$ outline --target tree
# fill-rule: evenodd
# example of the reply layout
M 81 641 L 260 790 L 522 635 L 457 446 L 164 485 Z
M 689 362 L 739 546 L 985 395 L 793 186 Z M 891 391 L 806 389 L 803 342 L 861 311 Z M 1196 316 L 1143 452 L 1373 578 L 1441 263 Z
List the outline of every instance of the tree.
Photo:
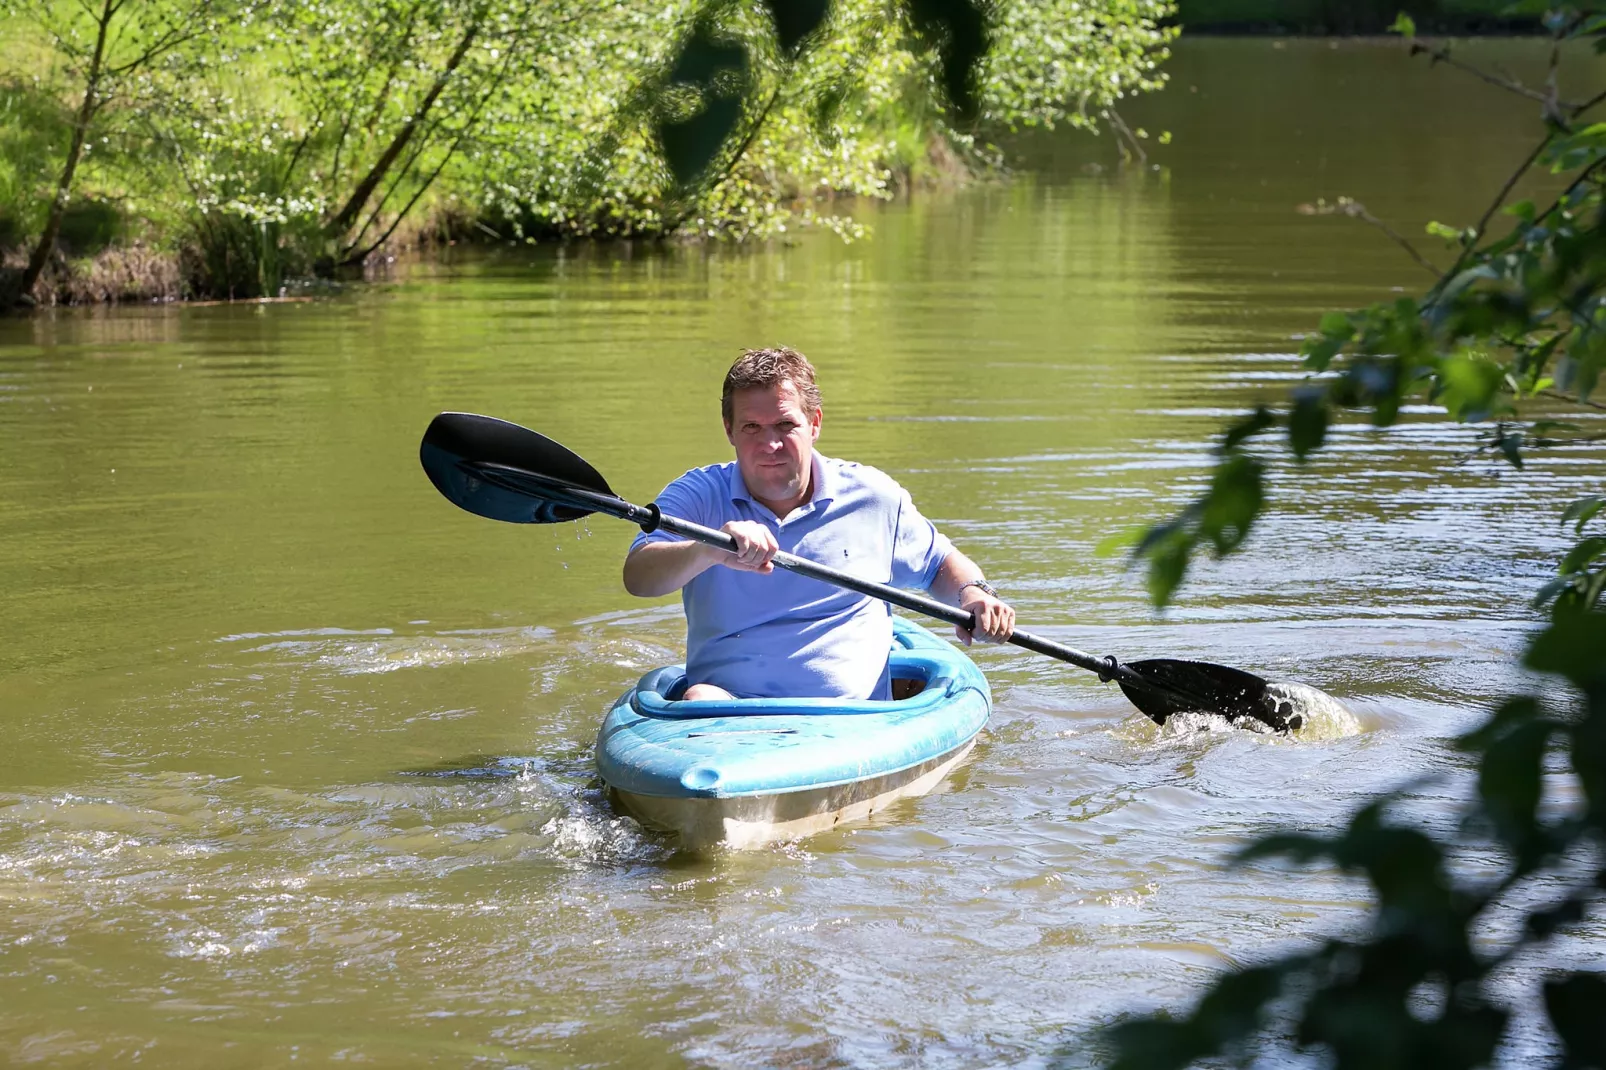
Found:
M 651 131 L 680 194 L 717 195 L 721 183 L 739 174 L 742 159 L 767 121 L 791 111 L 814 116 L 813 128 L 830 138 L 848 100 L 857 97 L 860 114 L 891 96 L 930 102 L 932 128 L 963 149 L 975 146 L 975 125 L 1052 126 L 1059 121 L 1089 128 L 1102 119 L 1140 156 L 1140 132 L 1129 131 L 1114 108 L 1117 99 L 1165 84 L 1158 68 L 1175 33 L 1160 24 L 1175 11 L 1169 0 L 1004 0 L 990 5 L 971 0 L 765 0 L 774 40 L 762 41 L 754 33 L 721 35 L 737 6 L 723 1 L 701 5 L 655 88 Z
M 215 33 L 224 0 L 99 0 L 98 4 L 63 5 L 34 0 L 21 9 L 47 36 L 80 90 L 68 147 L 42 229 L 9 302 L 32 302 L 32 291 L 54 252 L 76 176 L 97 120 L 105 109 L 156 63 L 173 61 L 185 47 L 201 37 Z
M 1459 836 L 1438 836 L 1389 817 L 1389 797 L 1368 804 L 1337 835 L 1275 833 L 1241 852 L 1240 865 L 1279 857 L 1299 864 L 1326 862 L 1369 881 L 1377 902 L 1369 933 L 1358 939 L 1336 939 L 1218 979 L 1186 1016 L 1149 1016 L 1120 1024 L 1111 1034 L 1120 1070 L 1157 1070 L 1285 1043 L 1326 1052 L 1340 1068 L 1473 1067 L 1491 1063 L 1514 1014 L 1497 987 L 1500 970 L 1590 914 L 1606 887 L 1606 617 L 1601 600 L 1606 581 L 1606 498 L 1576 501 L 1561 517 L 1580 537 L 1536 602 L 1550 607 L 1550 621 L 1531 638 L 1522 664 L 1547 678 L 1543 688 L 1510 697 L 1457 743 L 1477 763 L 1477 794 L 1466 807 Z M 1396 23 L 1416 54 L 1426 53 L 1537 101 L 1546 132 L 1478 221 L 1464 229 L 1432 224 L 1428 231 L 1450 242 L 1454 262 L 1425 295 L 1325 317 L 1302 351 L 1312 377 L 1283 407 L 1259 407 L 1226 430 L 1212 486 L 1179 516 L 1150 530 L 1139 545 L 1158 604 L 1173 596 L 1195 552 L 1229 553 L 1242 544 L 1264 506 L 1265 435 L 1278 431 L 1297 464 L 1324 446 L 1330 422 L 1342 411 L 1363 411 L 1381 428 L 1397 421 L 1402 404 L 1415 397 L 1444 406 L 1453 419 L 1490 424 L 1481 445 L 1520 469 L 1525 452 L 1603 437 L 1566 422 L 1524 419 L 1520 413 L 1538 397 L 1600 410 L 1593 396 L 1606 355 L 1606 197 L 1606 124 L 1585 121 L 1606 91 L 1576 101 L 1563 97 L 1556 73 L 1562 46 L 1584 38 L 1606 51 L 1606 17 L 1554 7 L 1544 19 L 1554 40 L 1549 81 L 1541 90 L 1461 64 L 1446 48 L 1417 42 L 1409 18 Z M 1606 1066 L 1606 1031 L 1600 1020 L 1606 972 L 1554 971 L 1542 982 L 1542 1001 L 1567 1067 Z M 1521 177 L 1537 165 L 1565 178 L 1565 190 L 1547 207 L 1505 203 Z M 1471 850 L 1487 863 L 1476 877 L 1450 864 Z M 1501 208 L 1516 221 L 1508 234 L 1489 237 Z M 1339 213 L 1375 222 L 1362 206 L 1345 200 Z M 1515 910 L 1522 918 L 1515 932 L 1492 919 Z M 1556 782 L 1568 770 L 1582 790 L 1574 797 Z

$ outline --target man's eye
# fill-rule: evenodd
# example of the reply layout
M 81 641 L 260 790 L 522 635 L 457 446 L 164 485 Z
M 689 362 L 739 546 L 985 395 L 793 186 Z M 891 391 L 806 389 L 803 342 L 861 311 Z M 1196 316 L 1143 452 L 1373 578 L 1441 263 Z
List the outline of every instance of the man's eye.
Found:
M 778 431 L 783 435 L 788 434 L 800 425 L 792 422 L 783 422 L 777 425 Z

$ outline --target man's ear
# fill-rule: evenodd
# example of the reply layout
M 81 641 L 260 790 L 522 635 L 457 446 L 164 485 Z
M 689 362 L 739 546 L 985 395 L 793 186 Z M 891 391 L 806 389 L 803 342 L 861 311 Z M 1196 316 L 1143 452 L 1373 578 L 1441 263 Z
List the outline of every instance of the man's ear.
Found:
M 814 438 L 818 438 L 821 430 L 823 419 L 823 409 L 817 406 L 814 410 L 810 421 L 814 432 Z

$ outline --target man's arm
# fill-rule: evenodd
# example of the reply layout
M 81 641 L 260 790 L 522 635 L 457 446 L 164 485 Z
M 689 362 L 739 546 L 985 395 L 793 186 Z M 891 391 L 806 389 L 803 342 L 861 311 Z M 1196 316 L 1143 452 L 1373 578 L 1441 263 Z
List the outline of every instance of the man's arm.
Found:
M 651 598 L 660 597 L 676 591 L 716 562 L 712 555 L 718 551 L 695 542 L 650 542 L 637 547 L 628 554 L 623 567 L 623 584 L 628 593 L 638 597 Z
M 985 580 L 981 569 L 965 555 L 956 549 L 945 557 L 930 587 L 931 596 L 957 606 L 974 614 L 977 624 L 974 634 L 958 625 L 955 629 L 956 635 L 967 647 L 974 639 L 989 643 L 1005 643 L 1013 633 L 1015 614 L 1011 606 L 977 586 L 964 586 L 972 581 Z
M 627 592 L 638 597 L 655 598 L 675 592 L 711 566 L 721 565 L 742 571 L 751 571 L 766 574 L 773 571 L 772 558 L 779 548 L 774 536 L 762 523 L 732 520 L 720 529 L 736 539 L 737 549 L 734 553 L 690 541 L 644 543 L 628 554 L 623 567 L 623 582 Z

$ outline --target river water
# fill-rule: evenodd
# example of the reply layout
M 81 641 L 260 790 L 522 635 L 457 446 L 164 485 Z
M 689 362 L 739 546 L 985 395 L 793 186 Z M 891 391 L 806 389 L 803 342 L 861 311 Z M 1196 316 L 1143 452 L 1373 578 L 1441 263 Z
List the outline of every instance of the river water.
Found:
M 1015 182 L 860 211 L 875 237 L 850 247 L 825 234 L 762 250 L 581 248 L 464 257 L 305 304 L 67 311 L 0 324 L 0 1052 L 14 1063 L 256 1066 L 352 1059 L 383 1065 L 969 1067 L 1096 1061 L 1086 1031 L 1128 1010 L 1182 1003 L 1217 970 L 1365 920 L 1361 889 L 1328 873 L 1225 866 L 1235 847 L 1281 821 L 1332 828 L 1371 793 L 1409 782 L 1405 805 L 1442 830 L 1468 778 L 1449 740 L 1515 681 L 1508 665 L 1537 619 L 1527 600 L 1554 566 L 1560 505 L 1602 485 L 1601 452 L 1564 451 L 1516 473 L 1472 455 L 1476 435 L 1424 407 L 1386 434 L 1349 424 L 1308 468 L 1276 467 L 1274 507 L 1239 556 L 1198 568 L 1171 611 L 1150 610 L 1140 574 L 1093 550 L 1106 536 L 1162 518 L 1197 490 L 1224 418 L 1297 382 L 1296 338 L 1324 312 L 1420 288 L 1428 276 L 1373 230 L 1293 210 L 1318 196 L 1353 195 L 1415 237 L 1429 218 L 1469 223 L 1538 132 L 1532 106 L 1374 43 L 1200 40 L 1179 49 L 1172 88 L 1128 117 L 1175 135 L 1158 171 L 1114 168 L 1110 141 L 1055 135 L 1024 139 Z M 938 792 L 853 827 L 759 852 L 695 858 L 611 812 L 593 782 L 589 752 L 604 706 L 648 667 L 678 659 L 684 632 L 677 601 L 632 601 L 617 581 L 631 529 L 607 518 L 549 529 L 495 524 L 459 512 L 433 492 L 416 463 L 419 434 L 439 409 L 484 411 L 534 426 L 587 456 L 623 495 L 644 501 L 685 468 L 727 457 L 716 414 L 720 375 L 742 346 L 795 344 L 818 363 L 826 404 L 822 450 L 889 471 L 1014 601 L 1024 626 L 1096 653 L 1204 658 L 1322 687 L 1348 702 L 1357 722 L 1287 740 L 1240 733 L 1163 734 L 1087 673 L 1012 648 L 979 651 L 997 706 L 976 753 Z M 1524 72 L 1540 59 L 1529 43 L 1486 42 L 1474 53 Z M 1548 1042 L 1527 1029 L 1511 1051 L 1516 1062 Z M 1551 960 L 1589 954 L 1596 925 Z

